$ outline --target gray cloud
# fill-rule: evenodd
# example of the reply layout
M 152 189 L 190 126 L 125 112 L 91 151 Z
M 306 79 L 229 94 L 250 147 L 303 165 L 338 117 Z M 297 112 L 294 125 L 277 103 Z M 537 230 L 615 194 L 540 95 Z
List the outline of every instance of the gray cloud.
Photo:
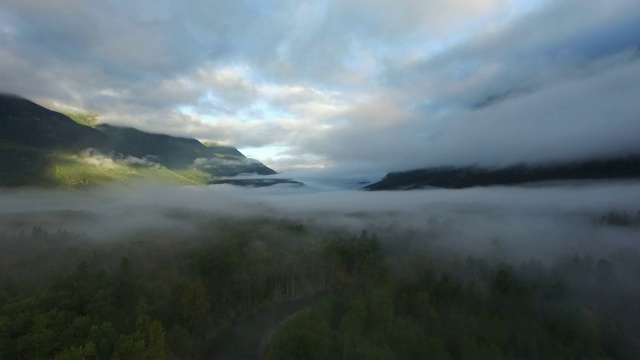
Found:
M 506 18 L 482 29 L 457 44 L 434 55 L 416 59 L 407 63 L 390 64 L 383 78 L 389 84 L 427 99 L 432 106 L 447 108 L 451 106 L 468 107 L 480 102 L 489 96 L 520 89 L 535 89 L 556 82 L 582 76 L 604 58 L 628 49 L 632 52 L 640 46 L 640 6 L 630 1 L 611 3 L 590 3 L 587 7 L 583 2 L 571 1 L 550 2 L 540 9 L 515 18 Z
M 523 162 L 534 162 L 573 160 L 588 157 L 640 153 L 636 135 L 640 130 L 637 114 L 640 110 L 637 95 L 640 91 L 640 62 L 636 61 L 611 68 L 586 78 L 569 81 L 483 109 L 458 112 L 451 116 L 411 117 L 395 123 L 391 120 L 383 127 L 369 126 L 368 131 L 358 131 L 358 127 L 344 126 L 330 130 L 321 138 L 309 145 L 314 152 L 326 153 L 328 158 L 339 159 L 348 167 L 365 159 L 371 159 L 370 167 L 374 169 L 383 163 L 388 170 L 396 170 L 437 165 L 460 165 L 479 164 L 497 166 Z M 371 118 L 365 111 L 358 121 L 367 121 Z M 380 115 L 385 119 L 397 119 L 398 117 Z
M 637 1 L 589 2 L 574 0 L 524 2 L 505 0 L 461 1 L 280 1 L 276 2 L 220 1 L 141 1 L 133 3 L 105 1 L 99 3 L 73 0 L 51 2 L 7 0 L 0 5 L 0 91 L 17 93 L 50 106 L 68 106 L 98 113 L 102 121 L 153 131 L 222 142 L 240 147 L 278 146 L 287 148 L 271 162 L 289 166 L 325 165 L 380 170 L 447 162 L 505 163 L 511 161 L 541 161 L 634 150 L 625 136 L 637 130 L 628 114 L 638 110 L 623 74 L 614 79 L 615 71 L 636 70 L 628 67 L 640 43 L 640 6 Z M 611 75 L 608 91 L 597 91 L 597 80 Z M 616 125 L 604 131 L 603 116 Z M 469 110 L 480 104 L 494 105 L 478 111 Z M 534 117 L 556 120 L 535 122 Z
M 193 162 L 193 166 L 199 167 L 208 168 L 220 166 L 240 166 L 260 164 L 257 160 L 248 158 L 238 158 L 234 159 L 224 158 L 196 158 Z

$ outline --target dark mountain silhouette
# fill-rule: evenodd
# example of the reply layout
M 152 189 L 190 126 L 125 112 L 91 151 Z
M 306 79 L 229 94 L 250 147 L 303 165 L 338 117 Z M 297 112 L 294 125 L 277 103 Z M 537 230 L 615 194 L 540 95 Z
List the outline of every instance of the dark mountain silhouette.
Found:
M 576 162 L 558 163 L 543 165 L 528 165 L 522 164 L 501 168 L 484 168 L 475 166 L 465 167 L 436 167 L 389 173 L 380 181 L 363 187 L 367 190 L 405 190 L 427 188 L 432 187 L 457 189 L 478 186 L 507 185 L 514 185 L 524 183 L 557 180 L 592 180 L 611 179 L 640 178 L 640 156 L 630 156 L 602 159 L 585 160 Z
M 221 179 L 215 179 L 209 183 L 213 185 L 225 184 L 237 186 L 254 188 L 261 187 L 267 187 L 275 185 L 279 185 L 283 184 L 293 186 L 304 186 L 304 183 L 290 179 L 265 178 L 253 179 L 230 179 L 225 178 Z
M 10 95 L 0 95 L 0 141 L 11 142 L 43 149 L 80 150 L 88 147 L 103 148 L 107 146 L 108 140 L 106 135 L 92 128 L 80 125 L 65 115 L 45 108 L 25 99 Z

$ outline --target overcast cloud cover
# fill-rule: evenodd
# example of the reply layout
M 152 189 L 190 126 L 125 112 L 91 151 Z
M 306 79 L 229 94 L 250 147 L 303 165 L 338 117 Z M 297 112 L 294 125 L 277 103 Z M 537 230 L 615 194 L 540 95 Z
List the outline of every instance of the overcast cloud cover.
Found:
M 0 91 L 19 94 L 48 106 L 79 109 L 99 114 L 101 121 L 152 131 L 229 143 L 280 171 L 300 167 L 326 167 L 334 170 L 383 171 L 447 164 L 502 164 L 569 159 L 640 151 L 640 53 L 640 3 L 636 0 L 589 1 L 579 0 L 453 0 L 231 1 L 143 0 L 139 1 L 33 0 L 3 0 L 0 4 Z

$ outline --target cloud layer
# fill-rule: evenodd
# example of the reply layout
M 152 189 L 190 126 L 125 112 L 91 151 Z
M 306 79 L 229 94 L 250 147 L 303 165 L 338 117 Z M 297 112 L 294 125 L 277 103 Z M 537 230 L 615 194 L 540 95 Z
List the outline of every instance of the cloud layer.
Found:
M 630 135 L 638 132 L 638 101 L 634 95 L 640 93 L 638 50 L 640 43 L 640 3 L 630 0 L 607 2 L 564 0 L 401 1 L 185 1 L 91 2 L 68 0 L 52 2 L 8 0 L 0 4 L 0 91 L 23 95 L 50 106 L 75 108 L 98 113 L 102 121 L 154 131 L 211 140 L 257 150 L 249 154 L 280 170 L 302 166 L 383 171 L 439 164 L 485 163 L 495 165 L 512 162 L 560 160 L 638 150 Z M 268 158 L 261 157 L 260 147 L 280 149 Z
M 172 234 L 187 236 L 206 225 L 210 230 L 213 219 L 285 219 L 329 233 L 336 228 L 343 228 L 356 235 L 363 229 L 377 233 L 383 241 L 395 242 L 400 247 L 415 246 L 451 252 L 458 256 L 493 256 L 497 246 L 508 261 L 528 260 L 532 257 L 550 260 L 557 256 L 575 253 L 606 257 L 617 251 L 638 251 L 640 246 L 637 240 L 640 230 L 638 226 L 621 227 L 601 222 L 601 218 L 613 209 L 639 219 L 640 182 L 601 182 L 525 187 L 497 187 L 456 190 L 419 190 L 407 192 L 322 191 L 309 187 L 276 186 L 258 189 L 247 189 L 224 185 L 188 187 L 103 187 L 75 193 L 66 193 L 36 189 L 0 190 L 0 202 L 7 205 L 0 209 L 0 232 L 18 233 L 38 225 L 49 231 L 63 229 L 85 233 L 99 240 L 118 240 L 144 232 L 157 233 L 159 239 Z

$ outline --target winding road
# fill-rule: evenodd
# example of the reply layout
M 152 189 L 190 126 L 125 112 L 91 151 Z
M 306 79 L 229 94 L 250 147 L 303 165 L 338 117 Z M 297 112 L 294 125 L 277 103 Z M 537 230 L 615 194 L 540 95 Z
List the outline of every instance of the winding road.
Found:
M 262 309 L 235 322 L 226 329 L 219 333 L 205 352 L 203 359 L 263 359 L 264 351 L 275 331 L 279 325 L 291 319 L 308 308 L 320 299 L 332 293 L 332 291 L 324 291 L 315 294 L 285 301 L 281 303 Z

